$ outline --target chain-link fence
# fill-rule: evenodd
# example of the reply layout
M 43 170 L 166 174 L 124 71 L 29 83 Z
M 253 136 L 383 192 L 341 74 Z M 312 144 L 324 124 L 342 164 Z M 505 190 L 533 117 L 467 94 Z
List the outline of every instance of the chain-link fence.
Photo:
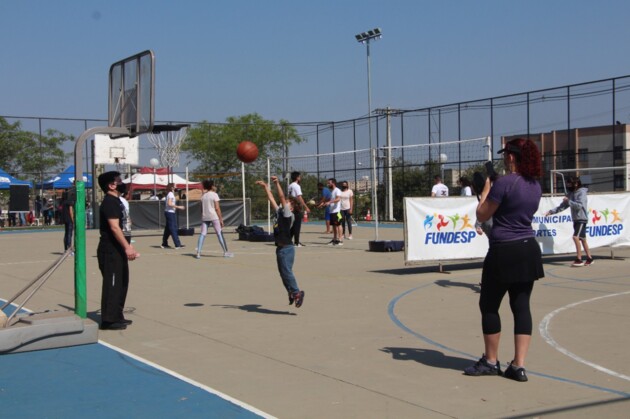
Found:
M 386 211 L 388 198 L 386 184 L 389 175 L 398 185 L 398 191 L 393 198 L 396 202 L 404 196 L 429 195 L 433 175 L 441 173 L 452 194 L 458 194 L 457 180 L 475 167 L 459 153 L 439 151 L 418 161 L 405 158 L 387 159 L 387 148 L 426 144 L 437 144 L 489 136 L 489 152 L 494 156 L 502 141 L 518 136 L 533 138 L 541 149 L 545 173 L 542 183 L 544 192 L 550 193 L 553 184 L 558 189 L 558 180 L 551 180 L 551 172 L 573 168 L 580 175 L 580 169 L 599 167 L 625 167 L 628 161 L 628 123 L 630 119 L 630 76 L 615 78 L 420 109 L 378 109 L 370 117 L 334 122 L 290 123 L 304 142 L 286 147 L 281 158 L 338 153 L 339 158 L 332 161 L 315 159 L 309 162 L 309 171 L 323 181 L 327 176 L 351 181 L 358 191 L 372 163 L 355 153 L 349 158 L 342 157 L 346 151 L 377 149 L 377 170 L 376 178 L 379 200 L 379 213 L 383 219 L 402 219 L 402 214 L 397 209 Z M 9 123 L 20 122 L 21 129 L 43 136 L 52 129 L 77 137 L 88 128 L 106 125 L 106 120 L 33 117 L 1 116 Z M 598 173 L 590 189 L 596 192 L 628 191 L 626 170 L 612 170 L 608 173 Z M 232 173 L 202 173 L 200 177 L 215 176 L 225 198 L 239 198 L 242 194 L 240 167 L 235 167 Z M 10 173 L 22 179 L 32 180 L 37 183 L 54 174 L 55 170 L 44 169 L 37 173 Z M 157 155 L 148 140 L 140 138 L 140 162 L 147 165 L 150 158 Z M 246 183 L 268 175 L 262 167 L 246 166 Z M 196 162 L 183 155 L 180 166 L 173 170 L 182 175 L 187 162 L 194 177 Z M 92 171 L 93 154 L 88 141 L 84 155 L 84 167 Z M 256 187 L 246 187 L 246 194 L 255 197 L 261 193 Z M 202 124 L 188 121 L 168 121 L 159 123 L 188 123 L 194 127 Z M 209 131 L 222 124 L 203 123 Z M 305 190 L 305 196 L 316 195 L 316 190 Z M 290 171 L 290 167 L 281 167 L 284 177 Z M 66 152 L 73 152 L 70 144 Z

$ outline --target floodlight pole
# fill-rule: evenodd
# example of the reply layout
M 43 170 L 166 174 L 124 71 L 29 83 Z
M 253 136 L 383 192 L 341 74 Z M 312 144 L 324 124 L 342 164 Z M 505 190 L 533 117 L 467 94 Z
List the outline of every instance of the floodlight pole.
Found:
M 367 78 L 368 100 L 368 124 L 369 144 L 370 150 L 372 147 L 372 127 L 371 116 L 372 112 L 371 105 L 371 71 L 370 48 L 370 41 L 369 37 L 366 41 L 367 61 Z
M 372 112 L 371 105 L 371 71 L 370 48 L 370 41 L 374 39 L 379 39 L 383 36 L 380 28 L 374 28 L 374 29 L 355 35 L 355 39 L 360 43 L 366 45 L 367 59 L 367 77 L 368 99 L 368 125 L 369 147 L 371 151 L 373 146 L 372 139 L 372 125 L 371 116 Z M 375 170 L 373 170 L 373 175 L 371 184 L 372 208 L 372 212 L 376 219 L 377 209 L 377 205 L 375 197 L 376 195 L 376 184 L 377 180 Z

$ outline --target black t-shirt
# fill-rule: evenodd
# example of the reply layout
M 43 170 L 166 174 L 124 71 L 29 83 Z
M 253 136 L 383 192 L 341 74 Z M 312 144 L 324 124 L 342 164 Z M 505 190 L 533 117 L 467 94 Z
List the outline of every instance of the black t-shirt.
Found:
M 119 198 L 108 194 L 104 198 L 100 206 L 99 212 L 100 214 L 100 233 L 101 243 L 106 244 L 121 249 L 123 248 L 113 234 L 109 225 L 109 219 L 118 219 L 119 225 L 122 231 L 123 210 L 124 210 L 123 205 Z
M 76 193 L 74 189 L 70 189 L 69 191 L 63 193 L 62 198 L 62 215 L 64 223 L 68 223 L 74 221 L 70 214 L 70 209 L 71 207 L 74 214 L 74 209 L 76 198 Z
M 274 230 L 275 242 L 276 246 L 283 247 L 289 245 L 293 245 L 291 238 L 291 227 L 293 223 L 294 217 L 293 213 L 287 208 L 285 211 L 282 207 L 279 207 L 276 214 L 277 218 L 276 221 L 276 225 L 274 225 Z

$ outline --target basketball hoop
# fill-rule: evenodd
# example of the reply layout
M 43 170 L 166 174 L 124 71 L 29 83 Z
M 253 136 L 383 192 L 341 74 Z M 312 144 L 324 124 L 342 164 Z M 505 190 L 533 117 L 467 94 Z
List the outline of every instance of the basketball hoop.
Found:
M 148 135 L 149 142 L 154 146 L 158 153 L 160 164 L 167 167 L 179 167 L 179 156 L 181 147 L 187 136 L 187 130 L 190 125 L 156 125 Z

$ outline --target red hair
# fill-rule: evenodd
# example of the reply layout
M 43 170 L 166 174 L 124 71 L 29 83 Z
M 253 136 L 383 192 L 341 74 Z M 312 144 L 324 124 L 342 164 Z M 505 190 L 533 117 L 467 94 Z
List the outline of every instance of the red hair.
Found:
M 542 169 L 541 154 L 534 142 L 529 139 L 517 138 L 506 143 L 506 153 L 513 154 L 516 159 L 517 169 L 518 173 L 525 177 L 534 178 L 538 178 L 542 176 Z M 510 151 L 513 147 L 519 150 Z M 514 146 L 509 148 L 508 145 Z

